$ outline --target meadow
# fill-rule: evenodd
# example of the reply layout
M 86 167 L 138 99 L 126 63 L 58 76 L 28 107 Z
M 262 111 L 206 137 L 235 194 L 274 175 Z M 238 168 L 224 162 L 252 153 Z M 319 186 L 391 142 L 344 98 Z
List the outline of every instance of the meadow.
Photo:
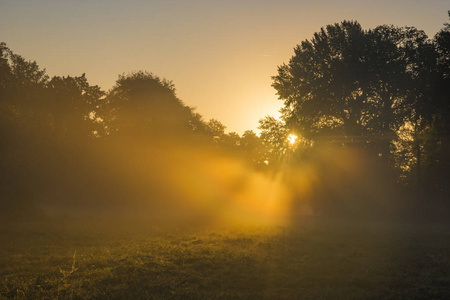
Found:
M 161 228 L 154 224 L 128 220 L 90 220 L 65 218 L 21 222 L 2 222 L 0 229 L 0 299 L 450 299 L 450 231 L 448 225 L 430 224 L 386 223 L 367 221 L 348 221 L 306 217 L 294 223 L 281 225 L 242 226 L 225 228 L 211 227 L 207 229 L 180 224 Z

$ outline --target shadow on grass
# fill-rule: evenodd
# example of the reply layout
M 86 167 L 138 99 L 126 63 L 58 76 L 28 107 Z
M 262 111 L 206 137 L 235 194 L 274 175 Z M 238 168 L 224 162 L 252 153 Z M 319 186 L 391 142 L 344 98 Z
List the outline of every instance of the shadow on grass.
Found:
M 366 222 L 306 219 L 290 227 L 254 228 L 231 230 L 198 231 L 149 229 L 141 226 L 139 230 L 103 230 L 73 226 L 59 229 L 55 226 L 49 228 L 27 227 L 8 231 L 3 228 L 0 273 L 2 297 L 20 299 L 58 298 L 67 299 L 292 299 L 450 299 L 450 243 L 448 227 L 430 226 L 419 226 Z M 61 270 L 73 272 L 65 276 Z M 73 253 L 77 250 L 75 267 Z

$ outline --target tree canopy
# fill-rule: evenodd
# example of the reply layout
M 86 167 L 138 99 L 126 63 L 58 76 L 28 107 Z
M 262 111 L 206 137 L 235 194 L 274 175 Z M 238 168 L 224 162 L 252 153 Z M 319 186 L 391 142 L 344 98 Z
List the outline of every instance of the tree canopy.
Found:
M 449 82 L 449 23 L 431 40 L 424 32 L 413 27 L 397 27 L 384 25 L 365 31 L 357 21 L 344 21 L 323 28 L 309 39 L 296 46 L 289 62 L 280 66 L 277 75 L 273 77 L 273 85 L 284 104 L 282 111 L 283 124 L 267 118 L 261 121 L 262 139 L 273 146 L 278 140 L 277 151 L 283 151 L 282 141 L 289 132 L 295 132 L 315 145 L 312 149 L 331 144 L 335 147 L 356 147 L 373 155 L 373 159 L 378 160 L 401 182 L 414 187 L 416 198 L 422 198 L 425 194 L 443 197 L 448 184 L 444 179 L 448 163 L 448 133 L 444 128 L 448 128 Z M 275 132 L 282 137 L 277 139 Z
M 0 186 L 0 210 L 28 207 L 47 201 L 70 203 L 100 203 L 128 198 L 170 198 L 167 186 L 180 179 L 173 174 L 183 174 L 196 189 L 203 191 L 208 182 L 188 175 L 207 157 L 219 157 L 241 163 L 246 169 L 272 175 L 281 173 L 294 194 L 302 187 L 308 186 L 310 200 L 316 209 L 331 212 L 343 208 L 353 210 L 364 207 L 380 211 L 386 207 L 384 203 L 403 202 L 405 207 L 429 207 L 443 211 L 450 211 L 450 180 L 448 174 L 450 167 L 450 26 L 448 22 L 432 39 L 417 28 L 382 25 L 372 29 L 363 29 L 357 21 L 345 21 L 323 27 L 310 38 L 297 45 L 289 62 L 278 67 L 278 74 L 273 77 L 273 86 L 284 105 L 279 119 L 268 116 L 260 120 L 260 135 L 248 129 L 242 135 L 226 131 L 226 126 L 216 119 L 205 120 L 197 111 L 178 98 L 174 83 L 147 71 L 140 71 L 119 75 L 115 84 L 108 92 L 88 82 L 86 75 L 49 77 L 44 69 L 10 50 L 5 43 L 0 43 Z M 422 199 L 434 198 L 433 206 Z

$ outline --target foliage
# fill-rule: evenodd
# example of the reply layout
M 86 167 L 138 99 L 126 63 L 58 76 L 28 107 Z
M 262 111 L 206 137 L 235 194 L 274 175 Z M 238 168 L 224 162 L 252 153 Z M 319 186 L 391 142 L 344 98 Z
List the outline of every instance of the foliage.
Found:
M 389 172 L 393 182 L 398 181 L 414 189 L 417 200 L 427 194 L 443 198 L 448 193 L 443 180 L 448 158 L 443 149 L 448 149 L 448 133 L 444 130 L 448 103 L 448 49 L 448 24 L 430 41 L 423 31 L 411 27 L 401 28 L 385 25 L 369 30 L 363 30 L 357 21 L 344 21 L 324 27 L 309 40 L 305 40 L 294 49 L 294 54 L 288 63 L 278 67 L 278 75 L 273 77 L 273 85 L 284 104 L 282 115 L 284 123 L 268 118 L 261 120 L 262 139 L 273 146 L 271 152 L 285 157 L 292 154 L 286 151 L 285 141 L 289 132 L 295 132 L 310 143 L 296 149 L 297 156 L 311 146 L 318 149 L 357 148 L 372 155 Z
M 268 116 L 260 121 L 260 137 L 252 131 L 245 131 L 242 135 L 226 132 L 226 126 L 216 119 L 205 121 L 201 115 L 178 98 L 173 82 L 142 70 L 120 75 L 112 89 L 106 92 L 88 82 L 86 76 L 57 76 L 50 78 L 38 64 L 14 53 L 4 43 L 0 44 L 0 146 L 0 211 L 27 215 L 48 203 L 78 206 L 96 203 L 100 207 L 109 202 L 115 203 L 130 196 L 134 198 L 164 198 L 164 194 L 170 194 L 162 184 L 169 172 L 187 174 L 207 157 L 227 157 L 263 172 L 282 173 L 290 189 L 297 189 L 296 174 L 306 168 L 310 178 L 333 180 L 326 173 L 350 180 L 336 153 L 349 152 L 343 156 L 349 166 L 359 159 L 350 156 L 355 153 L 368 159 L 361 165 L 368 166 L 360 177 L 383 191 L 392 191 L 391 195 L 402 195 L 401 203 L 413 195 L 410 206 L 441 210 L 450 209 L 450 202 L 446 201 L 450 192 L 450 186 L 447 174 L 450 164 L 449 48 L 450 28 L 449 23 L 430 40 L 423 31 L 410 27 L 401 28 L 384 25 L 365 31 L 357 21 L 344 21 L 323 28 L 309 39 L 298 44 L 289 62 L 279 67 L 277 75 L 273 77 L 273 85 L 284 104 L 280 120 Z M 320 205 L 333 202 L 337 194 L 348 195 L 344 190 L 360 190 L 352 184 L 341 181 L 341 188 L 323 188 L 327 193 L 316 192 L 309 200 Z M 315 189 L 333 186 L 332 182 L 316 183 Z M 433 205 L 421 200 L 427 197 L 440 200 Z M 297 136 L 296 142 L 288 142 L 289 136 Z M 340 200 L 330 206 L 340 206 Z
M 139 71 L 126 75 L 120 75 L 115 85 L 108 94 L 107 101 L 107 113 L 105 120 L 109 129 L 111 134 L 117 133 L 122 136 L 139 135 L 158 135 L 186 133 L 190 131 L 199 130 L 200 125 L 199 115 L 194 113 L 192 109 L 183 104 L 181 100 L 176 97 L 174 84 L 170 81 L 166 80 L 147 72 Z

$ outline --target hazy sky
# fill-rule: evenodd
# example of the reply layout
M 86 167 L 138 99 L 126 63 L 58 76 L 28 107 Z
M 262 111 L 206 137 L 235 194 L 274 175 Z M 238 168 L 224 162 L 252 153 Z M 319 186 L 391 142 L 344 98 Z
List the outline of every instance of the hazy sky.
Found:
M 358 20 L 365 29 L 384 24 L 416 26 L 432 36 L 448 21 L 447 12 L 450 7 L 448 0 L 372 1 L 308 1 L 280 0 L 276 1 L 230 0 L 217 1 L 213 0 L 126 0 L 0 0 L 0 41 L 6 42 L 12 50 L 28 59 L 37 61 L 41 67 L 46 68 L 49 75 L 80 75 L 85 72 L 90 83 L 98 85 L 107 90 L 113 86 L 118 75 L 136 70 L 145 70 L 174 81 L 178 96 L 188 105 L 193 106 L 207 119 L 215 118 L 227 125 L 227 130 L 242 133 L 247 129 L 255 130 L 258 125 L 258 120 L 266 115 L 278 115 L 277 111 L 281 105 L 271 85 L 271 77 L 277 73 L 277 66 L 289 60 L 293 53 L 293 46 L 310 37 L 323 26 L 344 20 Z

